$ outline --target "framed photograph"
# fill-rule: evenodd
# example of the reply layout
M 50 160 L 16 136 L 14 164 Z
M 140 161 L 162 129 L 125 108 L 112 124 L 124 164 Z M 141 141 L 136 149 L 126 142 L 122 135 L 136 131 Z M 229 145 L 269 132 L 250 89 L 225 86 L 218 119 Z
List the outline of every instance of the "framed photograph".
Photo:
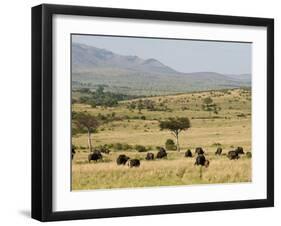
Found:
M 125 9 L 54 5 L 43 4 L 32 8 L 32 217 L 41 221 L 47 221 L 128 216 L 265 207 L 274 206 L 274 19 L 215 15 L 210 15 Z

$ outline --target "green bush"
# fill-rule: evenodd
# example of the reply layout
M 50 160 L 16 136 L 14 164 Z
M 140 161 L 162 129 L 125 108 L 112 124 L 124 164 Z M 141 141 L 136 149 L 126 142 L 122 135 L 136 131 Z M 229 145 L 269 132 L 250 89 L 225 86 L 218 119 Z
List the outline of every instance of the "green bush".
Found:
M 115 144 L 114 145 L 114 149 L 119 150 L 123 150 L 123 145 L 121 143 L 117 143 Z
M 135 148 L 138 152 L 146 152 L 147 150 L 145 146 L 141 145 L 136 145 Z
M 166 149 L 169 150 L 176 150 L 177 148 L 173 140 L 171 139 L 167 139 L 165 145 Z
M 128 144 L 124 143 L 123 146 L 123 150 L 128 150 L 132 149 L 132 146 Z
M 114 149 L 118 151 L 125 150 L 130 150 L 134 148 L 130 145 L 126 143 L 115 143 L 113 144 L 108 144 L 107 147 L 110 148 Z

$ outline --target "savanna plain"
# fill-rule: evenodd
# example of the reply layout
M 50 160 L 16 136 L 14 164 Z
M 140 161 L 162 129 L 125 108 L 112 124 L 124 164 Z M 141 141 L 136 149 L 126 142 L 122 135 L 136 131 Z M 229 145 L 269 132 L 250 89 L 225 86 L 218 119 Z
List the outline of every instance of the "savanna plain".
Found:
M 107 148 L 111 152 L 102 154 L 102 160 L 88 162 L 89 149 L 88 144 L 88 132 L 77 129 L 73 122 L 72 129 L 72 144 L 75 149 L 75 154 L 72 160 L 72 190 L 97 189 L 123 188 L 204 184 L 246 182 L 251 182 L 252 159 L 242 154 L 238 160 L 230 160 L 227 156 L 228 151 L 233 150 L 238 147 L 243 147 L 245 153 L 251 151 L 251 90 L 247 88 L 236 88 L 232 89 L 216 90 L 168 95 L 160 95 L 148 97 L 138 97 L 120 101 L 112 106 L 96 106 L 79 100 L 90 95 L 87 90 L 77 90 L 72 92 L 72 113 L 86 112 L 88 114 L 102 119 L 104 121 L 92 132 L 91 139 L 93 149 Z M 173 117 L 188 117 L 190 121 L 190 128 L 181 131 L 178 136 L 179 146 L 179 151 L 174 148 L 175 138 L 169 130 L 161 130 L 159 123 Z M 202 147 L 210 164 L 207 168 L 194 165 L 196 157 L 195 152 L 195 147 Z M 126 165 L 116 165 L 116 159 L 120 154 L 124 154 L 132 159 L 140 159 L 140 167 L 130 167 Z M 156 154 L 161 146 L 167 150 L 167 157 L 162 159 L 146 160 L 146 156 L 148 152 Z M 185 158 L 185 152 L 190 149 L 192 153 L 192 158 Z M 222 155 L 215 155 L 216 149 L 222 147 Z M 167 140 L 173 140 L 170 144 Z

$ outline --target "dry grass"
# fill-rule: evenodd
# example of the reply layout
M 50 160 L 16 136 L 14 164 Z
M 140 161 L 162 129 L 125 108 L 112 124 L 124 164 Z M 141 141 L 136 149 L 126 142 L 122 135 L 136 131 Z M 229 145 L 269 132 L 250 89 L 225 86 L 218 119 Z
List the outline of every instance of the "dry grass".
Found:
M 162 120 L 169 117 L 190 117 L 192 126 L 189 130 L 180 133 L 180 139 L 181 153 L 173 152 L 169 152 L 168 159 L 164 160 L 147 161 L 143 160 L 146 153 L 138 153 L 135 151 L 128 152 L 113 150 L 109 155 L 105 155 L 104 162 L 94 163 L 87 163 L 88 150 L 84 149 L 78 149 L 72 164 L 72 186 L 74 190 L 82 189 L 113 188 L 178 185 L 216 183 L 248 182 L 251 181 L 251 160 L 244 157 L 236 161 L 231 161 L 224 156 L 218 157 L 214 155 L 216 148 L 215 143 L 220 143 L 225 153 L 237 146 L 242 146 L 245 151 L 251 151 L 251 106 L 250 93 L 238 89 L 223 93 L 218 91 L 155 97 L 150 98 L 157 102 L 164 101 L 167 106 L 173 111 L 171 112 L 143 111 L 140 115 L 137 110 L 133 111 L 127 110 L 125 102 L 114 108 L 91 108 L 90 106 L 78 104 L 73 105 L 73 111 L 87 111 L 94 115 L 99 113 L 104 114 L 115 112 L 117 116 L 127 116 L 131 117 L 144 115 L 147 120 L 134 119 L 117 121 L 104 125 L 100 127 L 98 133 L 93 134 L 93 144 L 96 146 L 105 144 L 124 143 L 131 145 L 140 145 L 151 146 L 154 152 L 156 152 L 156 146 L 164 146 L 166 140 L 174 137 L 167 131 L 159 131 L 158 120 Z M 199 167 L 194 166 L 195 159 L 187 159 L 183 157 L 185 149 L 190 148 L 194 151 L 194 148 L 200 146 L 206 150 L 211 163 L 209 168 L 203 170 L 203 178 L 199 179 Z M 132 157 L 141 159 L 141 164 L 140 168 L 134 168 L 130 169 L 125 166 L 117 166 L 115 162 L 117 157 L 120 153 L 124 153 Z M 209 117 L 209 113 L 201 109 L 202 98 L 211 96 L 214 101 L 221 109 L 218 115 L 211 115 L 220 117 L 218 118 Z M 73 137 L 72 141 L 74 145 L 87 147 L 87 138 L 86 134 L 80 134 Z M 238 117 L 239 114 L 244 114 L 246 117 Z M 185 110 L 182 110 L 182 106 L 189 107 Z
M 86 154 L 81 154 L 80 159 L 77 155 L 72 170 L 72 180 L 73 190 L 88 189 L 115 188 L 138 187 L 162 186 L 177 185 L 205 184 L 216 183 L 251 182 L 251 160 L 244 157 L 238 160 L 230 160 L 223 156 L 218 157 L 213 154 L 206 155 L 209 160 L 210 158 L 211 165 L 207 168 L 203 167 L 203 176 L 200 180 L 200 166 L 194 166 L 195 158 L 184 158 L 182 153 L 174 153 L 168 152 L 168 159 L 149 161 L 141 160 L 141 166 L 138 168 L 128 168 L 128 166 L 118 166 L 114 160 L 116 159 L 117 153 L 113 153 L 105 159 L 105 162 L 91 163 L 87 163 L 86 158 Z M 144 154 L 132 152 L 126 154 L 132 157 L 144 158 Z

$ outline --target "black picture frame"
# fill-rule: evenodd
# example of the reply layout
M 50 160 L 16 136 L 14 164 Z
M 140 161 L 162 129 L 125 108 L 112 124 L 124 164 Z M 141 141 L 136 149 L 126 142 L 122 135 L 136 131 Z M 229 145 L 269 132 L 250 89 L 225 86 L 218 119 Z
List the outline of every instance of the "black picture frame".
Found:
M 222 210 L 265 207 L 270 207 L 274 206 L 274 19 L 230 16 L 182 13 L 172 12 L 151 11 L 124 9 L 75 6 L 55 5 L 43 4 L 32 8 L 32 218 L 42 221 L 73 220 L 77 219 L 100 218 L 173 213 Z M 118 18 L 139 19 L 188 22 L 205 23 L 228 25 L 262 26 L 267 28 L 267 173 L 267 198 L 254 200 L 217 202 L 186 204 L 176 204 L 153 206 L 84 210 L 79 210 L 56 212 L 52 211 L 52 184 L 52 102 L 52 19 L 55 14 L 105 17 Z

